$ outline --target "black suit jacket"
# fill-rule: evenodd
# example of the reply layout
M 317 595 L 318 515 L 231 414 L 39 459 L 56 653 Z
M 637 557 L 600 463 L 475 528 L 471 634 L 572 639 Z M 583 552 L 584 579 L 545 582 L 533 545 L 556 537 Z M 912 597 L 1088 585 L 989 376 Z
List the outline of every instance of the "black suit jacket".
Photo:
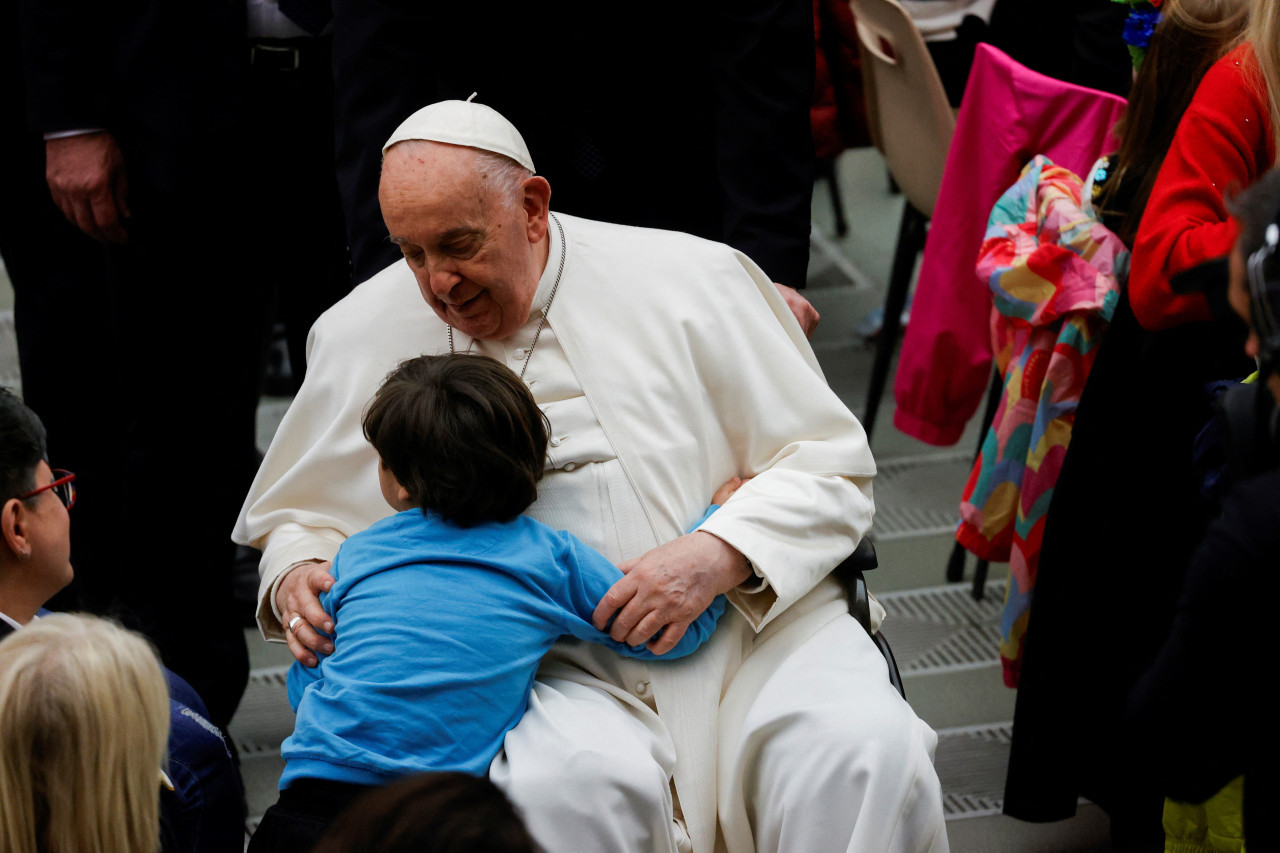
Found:
M 250 478 L 259 365 L 257 283 L 247 262 L 246 204 L 269 205 L 268 188 L 250 200 L 242 190 L 245 138 L 240 129 L 246 46 L 243 0 L 18 0 L 29 132 L 23 140 L 23 196 L 5 214 L 19 240 L 0 240 L 14 280 L 24 391 L 47 425 L 56 457 L 77 471 L 84 491 L 72 549 L 81 599 L 58 604 L 118 616 L 154 641 L 169 666 L 201 692 L 217 725 L 228 723 L 247 681 L 248 661 L 231 588 L 232 547 L 227 534 Z M 108 130 L 120 145 L 128 184 L 128 243 L 100 246 L 67 223 L 52 204 L 44 179 L 42 133 L 93 128 Z M 153 528 L 148 547 L 120 561 L 115 531 L 145 513 Z M 177 467 L 200 485 L 179 502 L 155 499 L 156 474 Z M 85 419 L 84 412 L 112 411 L 113 418 Z M 178 597 L 190 603 L 180 611 L 171 605 Z M 203 626 L 194 636 L 187 627 L 193 620 Z
M 236 0 L 125 0 L 119 3 L 101 3 L 90 0 L 21 0 L 21 31 L 30 127 L 39 133 L 90 128 L 104 128 L 114 135 L 124 151 L 132 186 L 166 188 L 178 177 L 208 166 L 201 156 L 218 149 L 221 135 L 231 129 L 240 106 L 238 85 L 244 60 L 244 5 Z

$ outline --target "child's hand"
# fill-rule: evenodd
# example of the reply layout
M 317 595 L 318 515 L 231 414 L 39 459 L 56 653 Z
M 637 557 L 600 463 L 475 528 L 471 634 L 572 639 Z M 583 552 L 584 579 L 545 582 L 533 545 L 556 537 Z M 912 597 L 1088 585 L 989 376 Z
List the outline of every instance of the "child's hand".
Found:
M 711 503 L 717 505 L 722 505 L 751 477 L 743 478 L 735 476 L 718 488 L 714 494 Z

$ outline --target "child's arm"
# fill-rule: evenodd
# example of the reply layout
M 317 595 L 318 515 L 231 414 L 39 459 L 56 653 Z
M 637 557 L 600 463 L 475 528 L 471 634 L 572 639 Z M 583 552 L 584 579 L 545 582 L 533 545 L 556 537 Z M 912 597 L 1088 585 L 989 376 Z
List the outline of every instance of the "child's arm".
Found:
M 623 571 L 615 567 L 592 549 L 571 538 L 575 551 L 575 568 L 570 571 L 570 611 L 586 622 L 585 626 L 576 619 L 570 619 L 565 632 L 583 639 L 606 645 L 627 656 L 648 660 L 673 659 L 689 655 L 709 638 L 726 606 L 725 596 L 717 596 L 706 610 L 690 623 L 675 647 L 661 655 L 655 655 L 650 649 L 661 632 L 653 636 L 645 646 L 632 646 L 613 640 L 606 631 L 599 631 L 590 623 L 601 598 L 623 575 Z M 735 476 L 716 490 L 712 503 L 705 514 L 690 526 L 690 530 L 698 529 L 745 481 Z
M 623 575 L 619 569 L 597 552 L 566 533 L 565 537 L 569 544 L 567 566 L 569 570 L 565 588 L 567 610 L 562 628 L 565 633 L 587 641 L 605 645 L 623 655 L 644 660 L 669 660 L 689 655 L 709 638 L 726 606 L 726 598 L 718 595 L 706 610 L 691 622 L 674 648 L 659 656 L 644 646 L 632 646 L 613 640 L 606 631 L 597 630 L 591 622 L 593 612 L 600 599 Z

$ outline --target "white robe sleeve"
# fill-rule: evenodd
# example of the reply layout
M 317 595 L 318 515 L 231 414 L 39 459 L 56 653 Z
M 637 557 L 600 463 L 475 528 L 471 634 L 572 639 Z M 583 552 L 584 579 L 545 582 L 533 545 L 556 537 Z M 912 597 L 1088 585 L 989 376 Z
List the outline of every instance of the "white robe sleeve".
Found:
M 756 475 L 699 529 L 715 534 L 744 554 L 768 584 L 760 592 L 730 591 L 728 598 L 758 631 L 807 593 L 850 553 L 870 527 L 874 513 L 871 481 L 876 469 L 863 428 L 850 411 L 830 389 L 795 318 L 768 277 L 743 255 L 734 253 L 764 299 L 738 294 L 734 307 L 735 329 L 721 328 L 720 352 L 735 351 L 734 363 L 726 369 L 723 358 L 718 361 L 723 377 L 716 381 L 708 366 L 707 380 L 729 392 L 714 396 L 714 405 L 730 433 L 742 473 Z

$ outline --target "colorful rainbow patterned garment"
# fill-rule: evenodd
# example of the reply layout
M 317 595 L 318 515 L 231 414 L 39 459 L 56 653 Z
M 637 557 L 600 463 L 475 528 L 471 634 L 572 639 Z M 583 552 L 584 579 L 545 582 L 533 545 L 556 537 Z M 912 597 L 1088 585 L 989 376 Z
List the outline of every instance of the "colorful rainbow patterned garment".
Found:
M 968 551 L 993 562 L 1009 561 L 1010 576 L 1002 621 L 1001 654 L 1006 685 L 1017 687 L 1022 648 L 1043 533 L 1044 519 L 1070 438 L 1076 408 L 1096 352 L 1096 346 L 1113 313 L 1128 268 L 1129 252 L 1117 236 L 1098 221 L 1088 200 L 1082 203 L 1083 180 L 1039 154 L 1025 167 L 1018 181 L 1001 196 L 992 211 L 977 265 L 977 274 L 988 283 L 994 297 L 991 325 L 993 347 L 1003 378 L 1003 396 L 963 493 L 957 539 Z

